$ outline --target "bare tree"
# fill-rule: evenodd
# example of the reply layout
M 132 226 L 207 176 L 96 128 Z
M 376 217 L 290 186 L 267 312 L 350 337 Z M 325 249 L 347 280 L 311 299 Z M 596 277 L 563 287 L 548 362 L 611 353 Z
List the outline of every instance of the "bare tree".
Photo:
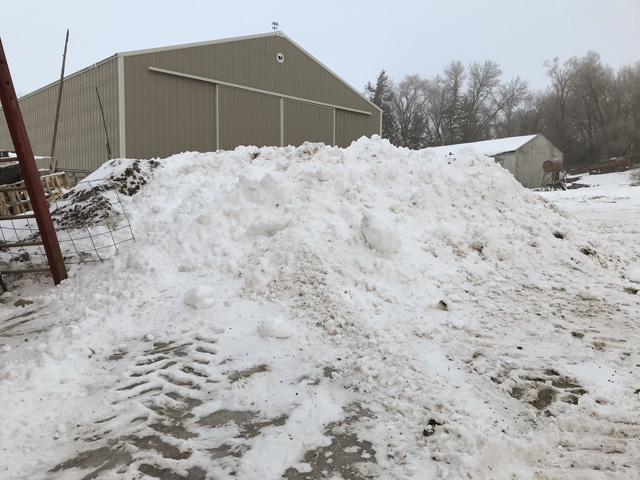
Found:
M 502 72 L 499 68 L 497 63 L 487 60 L 482 64 L 476 63 L 472 63 L 469 68 L 469 73 L 466 92 L 464 97 L 462 106 L 461 139 L 464 142 L 470 142 L 487 138 L 487 133 L 484 128 L 495 114 L 494 110 L 490 104 L 494 92 L 500 81 L 499 78 Z
M 561 150 L 569 145 L 566 132 L 567 128 L 567 106 L 580 72 L 578 62 L 575 57 L 565 62 L 563 66 L 559 65 L 559 60 L 556 56 L 551 62 L 545 61 L 543 65 L 547 70 L 547 74 L 550 78 L 552 83 L 551 88 L 555 105 L 554 119 L 557 136 L 556 144 Z
M 516 108 L 505 113 L 504 122 L 498 126 L 497 133 L 497 137 L 503 137 L 534 134 L 539 133 L 546 133 L 544 129 L 543 113 L 545 109 L 545 103 L 548 102 L 548 97 L 542 92 L 536 92 L 534 93 L 526 92 L 521 101 Z
M 517 125 L 514 118 L 517 110 L 524 102 L 528 94 L 528 83 L 517 77 L 508 82 L 499 84 L 495 89 L 485 107 L 480 130 L 490 133 L 490 137 L 507 137 L 516 135 Z
M 431 145 L 445 145 L 526 134 L 543 133 L 565 154 L 565 159 L 569 165 L 591 163 L 607 155 L 614 156 L 626 154 L 635 146 L 635 151 L 640 151 L 640 63 L 620 68 L 617 73 L 604 63 L 596 52 L 588 52 L 583 58 L 574 57 L 562 63 L 556 58 L 543 64 L 551 84 L 545 91 L 530 92 L 528 83 L 517 77 L 503 83 L 498 63 L 488 60 L 483 63 L 473 63 L 466 67 L 459 61 L 452 62 L 445 67 L 442 74 L 428 80 L 415 75 L 406 77 L 395 86 L 382 71 L 374 88 L 370 83 L 366 89 L 374 103 L 384 106 L 387 122 L 383 128 L 392 143 L 412 148 L 420 148 Z
M 392 98 L 393 108 L 394 122 L 397 129 L 396 136 L 393 143 L 399 146 L 408 147 L 414 149 L 423 148 L 426 144 L 426 126 L 427 82 L 417 75 L 407 75 L 397 86 Z
M 428 107 L 426 113 L 426 124 L 428 140 L 431 145 L 446 145 L 459 143 L 461 136 L 460 119 L 463 97 L 463 88 L 466 77 L 465 69 L 460 61 L 455 61 L 445 67 L 443 76 L 437 76 L 431 81 L 426 84 Z
M 585 57 L 579 60 L 579 73 L 576 84 L 576 93 L 578 108 L 581 118 L 579 125 L 587 150 L 607 152 L 611 149 L 612 141 L 617 135 L 613 128 L 616 111 L 616 103 L 614 99 L 615 83 L 615 76 L 612 69 L 602 64 L 597 53 L 590 51 Z
M 634 146 L 636 151 L 640 150 L 640 61 L 631 66 L 625 66 L 620 69 L 616 76 L 617 97 L 620 104 L 617 126 L 626 148 Z

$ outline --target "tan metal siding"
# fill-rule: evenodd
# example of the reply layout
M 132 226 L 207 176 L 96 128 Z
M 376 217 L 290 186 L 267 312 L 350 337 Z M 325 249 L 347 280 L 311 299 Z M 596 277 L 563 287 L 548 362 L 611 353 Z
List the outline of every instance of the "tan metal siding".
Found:
M 334 127 L 334 109 L 299 102 L 284 100 L 284 115 L 283 119 L 284 133 L 284 145 L 291 145 L 296 146 L 300 145 L 306 141 L 315 142 L 322 142 L 328 145 L 333 145 Z
M 233 149 L 239 145 L 280 146 L 280 99 L 271 96 L 225 87 L 219 87 L 220 119 L 220 149 L 226 150 Z
M 373 106 L 294 44 L 284 37 L 274 35 L 260 38 L 242 39 L 216 44 L 178 48 L 174 50 L 139 54 L 127 57 L 127 62 L 136 58 L 150 66 L 241 85 L 325 103 L 336 104 L 349 108 L 372 112 L 377 111 Z M 276 57 L 278 53 L 284 54 L 284 62 L 280 63 Z
M 362 115 L 357 113 L 336 110 L 336 145 L 342 147 L 346 147 L 362 136 L 369 136 L 380 133 L 380 118 L 379 113 L 369 116 Z
M 126 142 L 127 158 L 141 158 L 164 157 L 186 151 L 212 151 L 216 150 L 215 97 L 215 85 L 190 80 L 173 76 L 155 75 L 147 70 L 147 61 L 153 61 L 154 54 L 150 57 L 125 57 L 124 68 L 126 106 L 125 110 Z M 176 65 L 187 61 L 174 53 Z
M 97 85 L 103 108 L 113 158 L 118 156 L 118 108 L 117 63 L 115 58 L 65 78 L 55 153 L 59 169 L 69 168 L 73 169 L 94 170 L 107 160 L 106 135 L 95 86 Z M 19 100 L 20 105 L 34 153 L 38 156 L 50 156 L 54 120 L 59 86 L 56 82 Z M 0 145 L 11 144 L 4 116 L 0 114 Z M 48 161 L 37 161 L 39 168 L 48 168 Z
M 152 126 L 159 122 L 171 122 L 166 116 L 165 107 L 153 106 L 164 101 L 170 106 L 178 94 L 174 87 L 198 89 L 204 96 L 206 92 L 214 98 L 197 98 L 197 94 L 184 101 L 191 105 L 190 117 L 182 118 L 167 130 L 187 127 L 196 134 L 191 144 L 203 149 L 202 135 L 212 140 L 203 146 L 209 149 L 231 149 L 243 144 L 270 145 L 291 144 L 296 145 L 308 140 L 334 144 L 333 110 L 300 102 L 284 99 L 285 109 L 283 139 L 280 135 L 279 94 L 291 97 L 370 112 L 370 115 L 344 112 L 336 109 L 335 142 L 339 145 L 347 145 L 358 137 L 380 133 L 380 114 L 377 109 L 285 37 L 275 36 L 263 37 L 135 54 L 125 56 L 127 157 L 165 156 L 183 150 L 183 146 L 173 149 L 163 142 L 177 141 L 170 131 L 158 132 Z M 219 142 L 215 143 L 215 82 L 223 82 L 271 93 L 267 95 L 219 85 Z M 150 71 L 149 66 L 176 73 L 172 74 Z M 177 74 L 192 75 L 200 79 L 180 78 Z M 284 62 L 278 62 L 277 53 L 284 54 Z M 200 110 L 204 104 L 209 108 L 207 115 Z

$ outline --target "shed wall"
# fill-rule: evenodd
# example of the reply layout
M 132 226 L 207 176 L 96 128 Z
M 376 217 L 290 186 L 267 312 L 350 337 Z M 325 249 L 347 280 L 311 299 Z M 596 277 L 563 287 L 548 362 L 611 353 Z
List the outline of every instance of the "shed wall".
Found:
M 515 151 L 507 154 L 498 155 L 494 157 L 497 162 L 504 168 L 508 170 L 515 178 L 517 174 L 517 164 L 516 160 L 517 160 Z
M 283 145 L 289 145 L 298 146 L 302 144 L 306 141 L 313 142 L 322 142 L 328 145 L 334 145 L 334 109 L 315 105 L 292 101 L 285 100 L 283 103 Z
M 284 36 L 270 35 L 264 37 L 239 39 L 225 42 L 124 54 L 126 149 L 126 156 L 142 158 L 171 155 L 188 149 L 199 150 L 231 149 L 243 144 L 262 145 L 300 144 L 305 141 L 318 141 L 345 146 L 361 135 L 380 134 L 380 111 Z M 332 105 L 344 108 L 359 110 L 364 113 L 347 112 L 337 109 L 334 122 Z M 278 62 L 278 53 L 285 58 Z M 281 97 L 284 108 L 280 112 Z M 165 73 L 149 69 L 162 69 Z
M 227 150 L 232 149 L 240 145 L 254 145 L 258 147 L 267 146 L 280 146 L 280 102 L 278 98 L 262 94 L 223 87 L 219 87 L 220 109 L 219 113 L 220 123 L 219 133 L 220 141 L 220 149 Z
M 353 112 L 337 110 L 336 113 L 336 145 L 342 147 L 347 147 L 354 141 L 363 136 L 370 136 L 376 134 L 380 135 L 380 116 L 373 114 L 373 118 L 364 116 Z M 375 124 L 376 120 L 378 123 L 377 127 Z
M 215 86 L 189 80 L 184 78 L 162 75 L 150 75 L 143 69 L 125 69 L 124 80 L 126 85 L 134 85 L 139 87 L 125 89 L 126 157 L 137 158 L 165 157 L 185 151 L 200 151 L 204 152 L 216 150 L 216 97 Z
M 559 159 L 563 160 L 563 156 L 562 152 L 543 136 L 539 135 L 519 149 L 516 153 L 516 166 L 517 170 L 515 176 L 518 181 L 524 186 L 528 188 L 540 188 L 542 184 L 543 174 L 542 164 L 547 160 L 551 160 L 555 157 Z
M 95 66 L 86 69 L 65 79 L 58 128 L 55 155 L 59 169 L 72 169 L 93 170 L 109 159 L 106 146 L 108 137 L 113 159 L 119 155 L 118 106 L 118 85 L 117 62 L 115 57 Z M 19 103 L 33 150 L 36 156 L 50 156 L 59 84 L 55 83 L 19 99 Z M 14 150 L 4 116 L 0 114 L 0 149 Z M 48 168 L 49 160 L 37 160 L 38 168 Z M 99 94 L 106 125 L 106 133 L 98 97 Z

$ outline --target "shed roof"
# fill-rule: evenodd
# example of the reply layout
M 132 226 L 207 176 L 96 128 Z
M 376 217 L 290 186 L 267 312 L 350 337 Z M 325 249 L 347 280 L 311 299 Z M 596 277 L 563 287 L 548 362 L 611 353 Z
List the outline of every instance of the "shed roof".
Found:
M 447 146 L 432 147 L 438 154 L 445 155 L 454 154 L 463 149 L 469 147 L 473 148 L 476 152 L 491 156 L 513 152 L 517 150 L 538 136 L 538 134 L 534 135 L 530 135 L 513 137 L 475 142 L 451 145 Z

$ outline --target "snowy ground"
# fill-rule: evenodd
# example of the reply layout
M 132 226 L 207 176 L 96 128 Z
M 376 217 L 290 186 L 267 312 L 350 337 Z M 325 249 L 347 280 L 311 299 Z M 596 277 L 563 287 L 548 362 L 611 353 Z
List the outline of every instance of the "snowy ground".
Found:
M 582 177 L 592 187 L 558 192 L 530 192 L 490 159 L 468 150 L 446 160 L 434 152 L 398 149 L 379 139 L 361 140 L 345 150 L 310 144 L 297 148 L 244 148 L 216 154 L 187 153 L 141 167 L 149 182 L 123 201 L 136 237 L 103 263 L 72 266 L 69 279 L 54 289 L 49 278 L 7 278 L 12 293 L 3 295 L 0 307 L 0 477 L 8 479 L 367 479 L 634 479 L 640 464 L 640 294 L 640 187 L 629 187 L 626 173 Z M 116 160 L 93 176 L 125 173 L 131 161 Z

